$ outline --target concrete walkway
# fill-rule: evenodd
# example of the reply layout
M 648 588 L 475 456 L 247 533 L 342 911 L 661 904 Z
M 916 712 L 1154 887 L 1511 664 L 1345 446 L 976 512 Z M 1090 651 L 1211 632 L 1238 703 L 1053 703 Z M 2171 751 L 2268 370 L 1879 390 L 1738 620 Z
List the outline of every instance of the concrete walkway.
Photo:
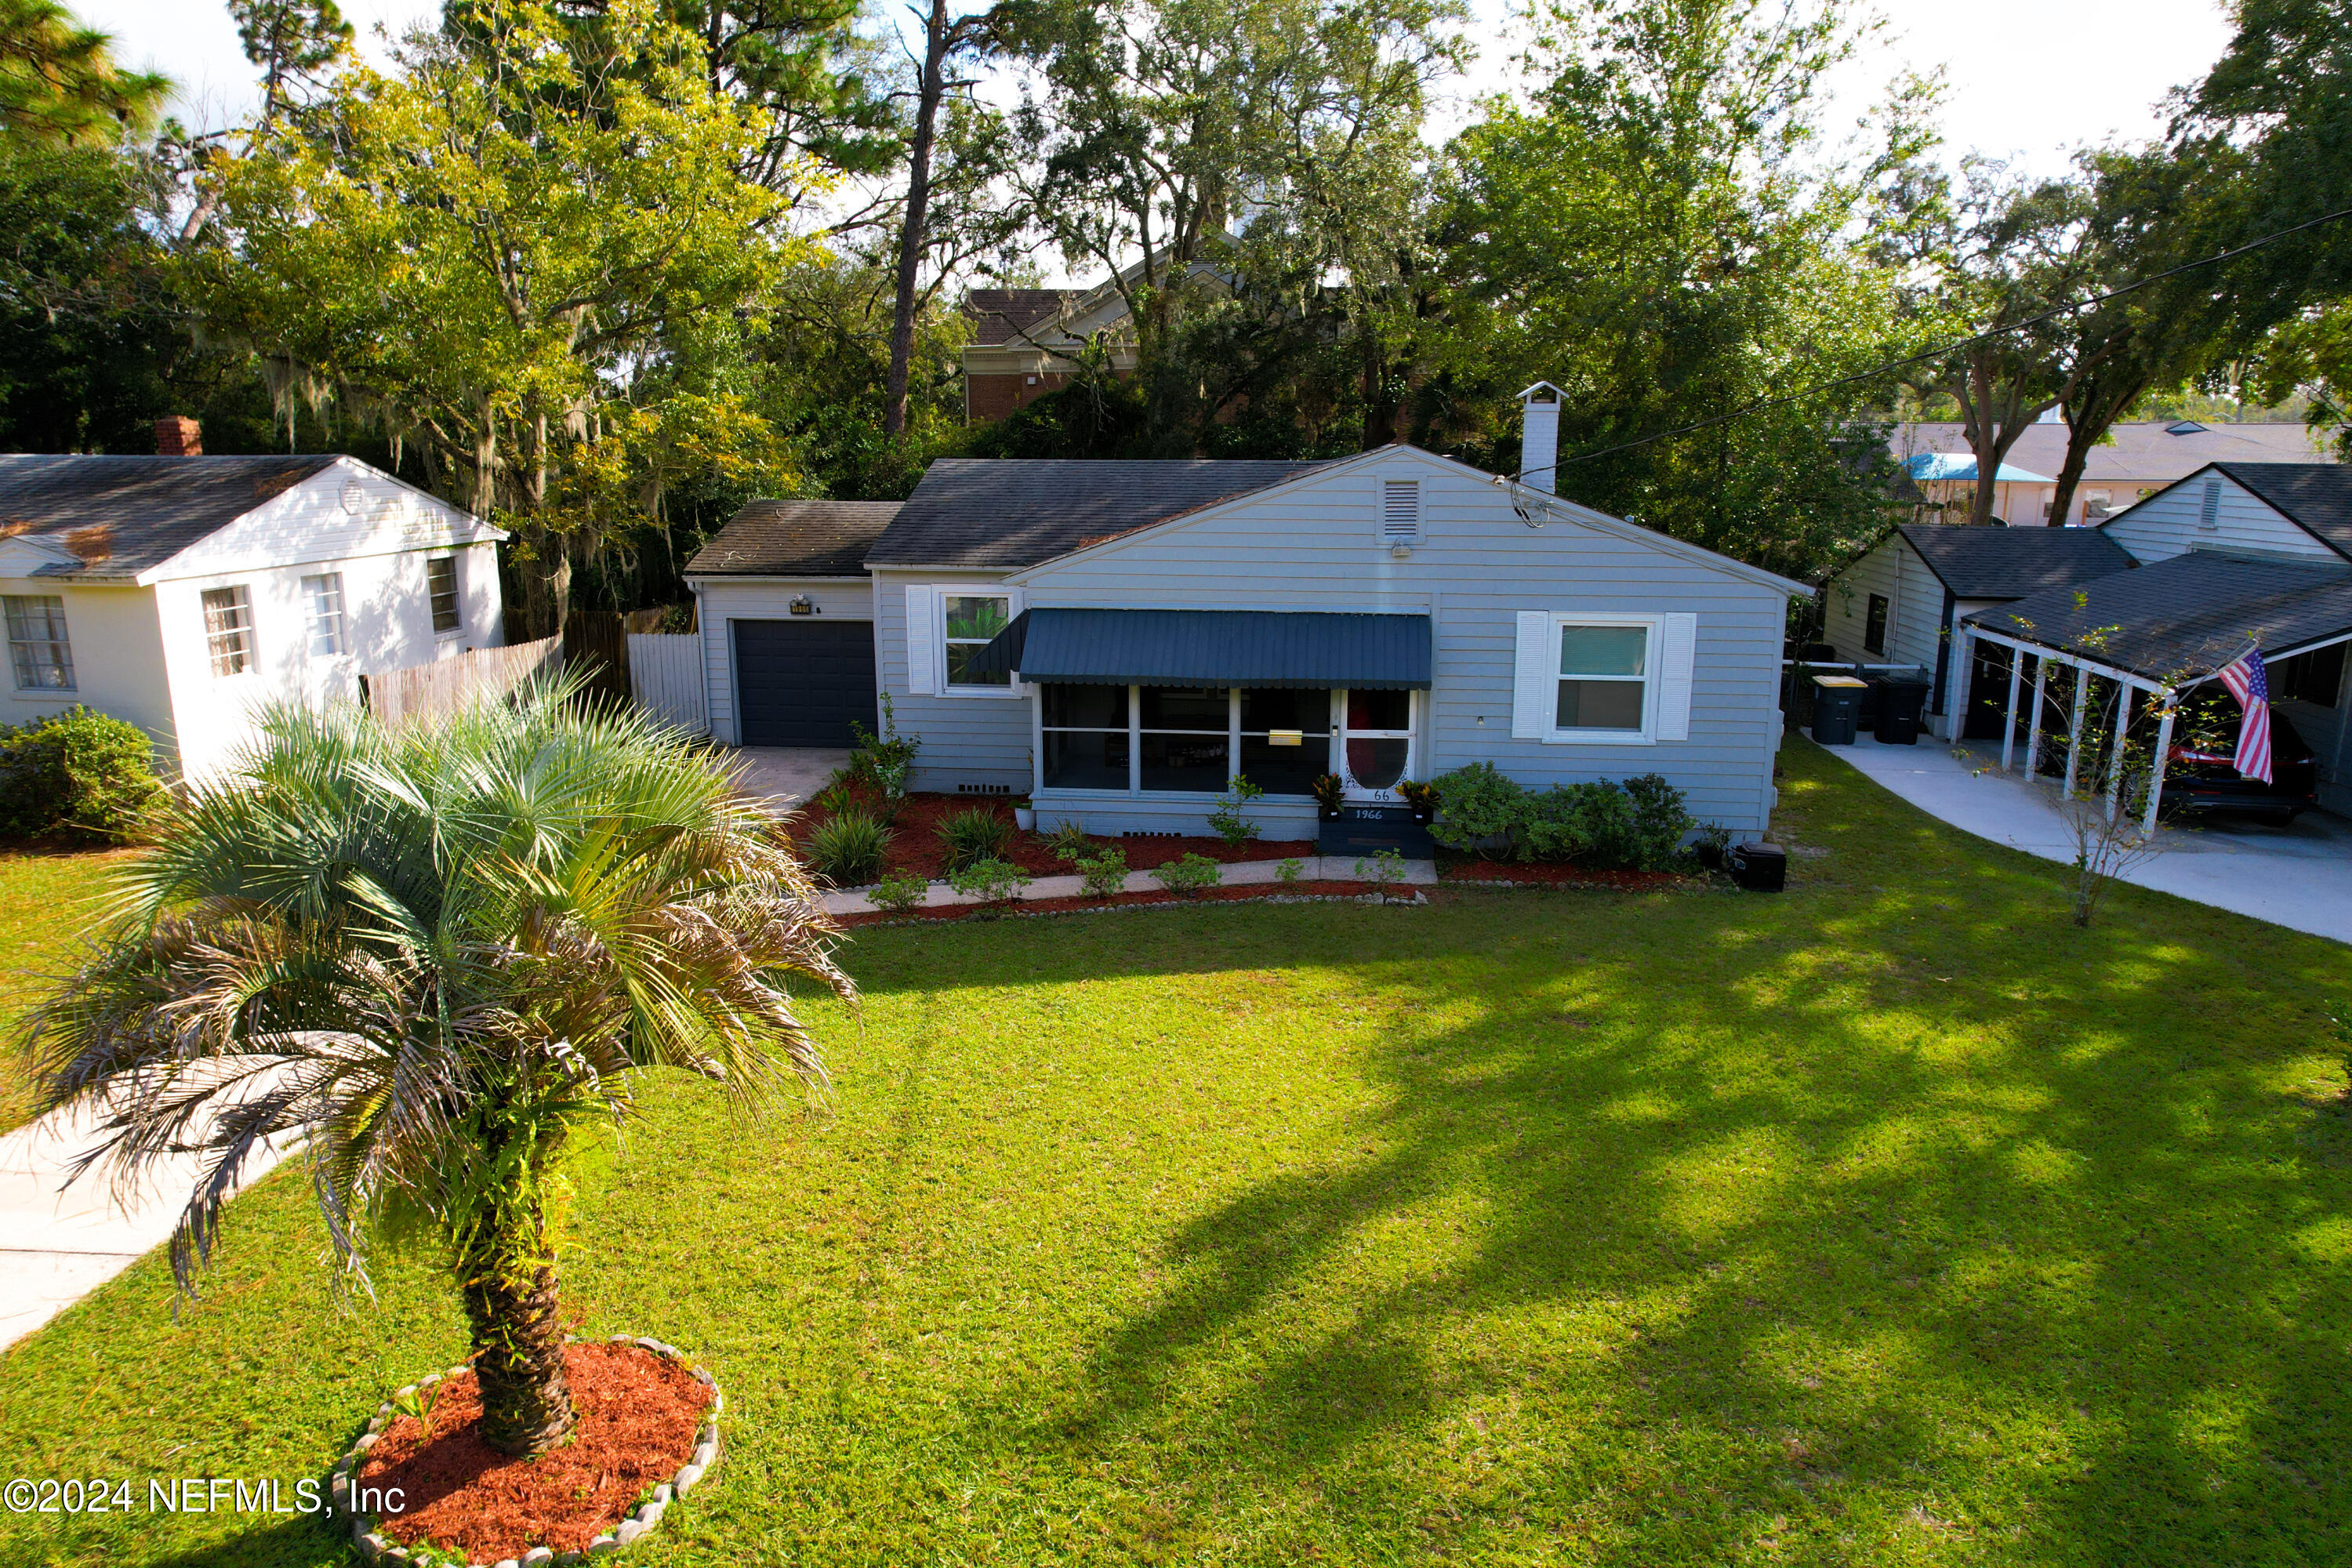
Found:
M 848 749 L 757 747 L 738 749 L 729 760 L 735 768 L 738 785 L 747 793 L 762 800 L 778 816 L 793 810 L 827 784 L 835 772 L 847 765 L 852 753 Z
M 99 1142 L 101 1115 L 95 1106 L 68 1107 L 0 1137 L 0 1348 L 16 1342 L 169 1238 L 206 1162 L 196 1154 L 173 1156 L 154 1165 L 136 1194 L 119 1205 L 105 1174 L 96 1173 L 68 1187 L 65 1179 L 75 1157 Z M 270 1147 L 247 1163 L 243 1176 L 249 1184 L 281 1159 L 284 1151 Z
M 1301 857 L 1300 881 L 1363 881 L 1355 869 L 1359 857 Z M 1262 860 L 1220 865 L 1221 886 L 1263 885 L 1279 882 L 1279 860 Z M 1084 879 L 1076 875 L 1038 876 L 1020 895 L 1024 901 L 1085 896 Z M 862 890 L 852 889 L 824 893 L 821 900 L 827 911 L 837 914 L 871 913 L 876 907 Z M 921 908 L 975 904 L 982 900 L 955 892 L 945 882 L 929 883 Z M 1437 881 L 1435 861 L 1410 859 L 1404 863 L 1406 885 L 1431 886 Z M 1154 892 L 1165 889 L 1150 871 L 1129 871 L 1122 890 L 1129 892 Z
M 2163 850 L 2126 870 L 2124 880 L 2307 932 L 2352 943 L 2352 822 L 2311 810 L 2288 826 L 2275 827 L 2226 816 L 2158 829 Z M 1865 734 L 1853 744 L 1822 748 L 1914 805 L 1967 832 L 2063 864 L 2074 859 L 2075 847 L 2056 803 L 2057 780 L 2028 784 L 2020 766 L 2005 776 L 2000 770 L 1998 745 L 1963 750 L 1925 736 L 1914 747 L 1882 745 Z

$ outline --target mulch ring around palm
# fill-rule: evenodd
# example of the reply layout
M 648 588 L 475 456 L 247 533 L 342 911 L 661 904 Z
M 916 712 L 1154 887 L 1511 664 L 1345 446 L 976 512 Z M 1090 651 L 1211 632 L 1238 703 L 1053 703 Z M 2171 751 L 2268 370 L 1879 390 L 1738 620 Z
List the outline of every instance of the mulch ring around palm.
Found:
M 408 1547 L 425 1542 L 472 1563 L 520 1559 L 533 1546 L 580 1552 L 688 1463 L 712 1393 L 684 1366 L 634 1345 L 606 1342 L 568 1344 L 564 1366 L 579 1422 L 572 1437 L 537 1460 L 515 1459 L 492 1450 L 478 1436 L 480 1403 L 477 1380 L 467 1372 L 441 1383 L 428 1435 L 415 1415 L 404 1415 L 386 1427 L 358 1472 L 363 1489 L 399 1488 L 403 1508 L 382 1515 L 377 1531 Z

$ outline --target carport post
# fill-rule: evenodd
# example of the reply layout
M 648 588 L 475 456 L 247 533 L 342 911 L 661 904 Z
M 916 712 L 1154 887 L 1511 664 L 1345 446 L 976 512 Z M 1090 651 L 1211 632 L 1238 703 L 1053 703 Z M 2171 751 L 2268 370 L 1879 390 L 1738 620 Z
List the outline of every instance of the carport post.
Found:
M 2014 749 L 2014 721 L 2020 689 L 2021 651 L 2012 644 L 2009 648 L 2010 665 L 2000 762 L 2004 774 L 2011 769 Z
M 2028 782 L 2038 778 L 2038 763 L 2047 660 L 2036 655 L 2036 671 L 2032 698 L 2032 708 L 2027 745 L 2026 772 Z
M 2157 828 L 2158 809 L 2168 762 L 2177 705 L 2174 693 L 2168 691 L 2158 695 L 2157 700 L 2163 703 L 2159 722 L 2148 797 L 2143 826 L 2143 832 L 2153 834 Z
M 2069 799 L 2074 795 L 2078 773 L 2078 752 L 2086 705 L 2088 669 L 2078 663 L 2070 720 L 2068 752 L 2063 789 Z
M 2112 823 L 2116 815 L 2123 778 L 2125 742 L 2131 721 L 2131 710 L 2137 688 L 2126 681 L 2119 686 L 2116 726 L 2114 732 L 2113 748 L 2105 803 L 2106 818 Z

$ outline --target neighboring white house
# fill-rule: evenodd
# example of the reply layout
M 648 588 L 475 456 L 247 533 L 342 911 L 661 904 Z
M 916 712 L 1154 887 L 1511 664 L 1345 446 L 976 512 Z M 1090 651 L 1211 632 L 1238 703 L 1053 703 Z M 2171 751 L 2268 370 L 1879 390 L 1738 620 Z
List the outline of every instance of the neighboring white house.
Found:
M 269 700 L 357 698 L 359 675 L 412 667 L 503 641 L 495 527 L 350 457 L 129 457 L 0 455 L 0 605 L 9 647 L 10 722 L 81 704 L 137 724 L 157 742 L 160 765 L 195 778 L 220 766 L 250 732 L 252 713 Z
M 2209 423 L 2183 420 L 2118 422 L 2090 453 L 2063 524 L 2076 526 L 2099 523 L 2211 463 L 2330 463 L 2332 455 L 2303 423 Z M 1893 456 L 1908 467 L 1924 497 L 1913 521 L 1964 521 L 1974 479 L 1974 460 L 1963 425 L 1925 422 L 1899 427 L 1889 440 Z M 2069 428 L 2053 419 L 2024 428 L 2003 459 L 1997 485 L 1995 516 L 2011 527 L 2045 525 L 2065 455 Z M 1952 460 L 1946 465 L 1919 462 L 1938 455 Z

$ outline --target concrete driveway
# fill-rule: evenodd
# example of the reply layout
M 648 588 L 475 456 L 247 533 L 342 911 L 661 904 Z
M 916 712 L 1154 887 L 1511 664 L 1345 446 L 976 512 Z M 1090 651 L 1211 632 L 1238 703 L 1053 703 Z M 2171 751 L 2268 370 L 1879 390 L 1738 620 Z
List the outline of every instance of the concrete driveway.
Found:
M 2273 827 L 2233 818 L 2211 818 L 2186 826 L 2166 826 L 2158 831 L 2163 850 L 2126 871 L 2124 880 L 2307 932 L 2352 943 L 2352 822 L 2313 810 L 2287 826 Z M 2042 858 L 2069 864 L 2075 847 L 2054 802 L 2057 783 L 2027 784 L 2021 770 L 2001 773 L 1997 747 L 1956 752 L 1952 745 L 1924 736 L 1914 747 L 1883 745 L 1865 733 L 1853 744 L 1822 748 L 1906 800 L 1954 826 Z
M 795 809 L 829 782 L 835 771 L 847 765 L 852 752 L 846 748 L 740 748 L 735 752 L 738 784 L 745 792 L 761 799 L 775 815 L 782 816 Z

